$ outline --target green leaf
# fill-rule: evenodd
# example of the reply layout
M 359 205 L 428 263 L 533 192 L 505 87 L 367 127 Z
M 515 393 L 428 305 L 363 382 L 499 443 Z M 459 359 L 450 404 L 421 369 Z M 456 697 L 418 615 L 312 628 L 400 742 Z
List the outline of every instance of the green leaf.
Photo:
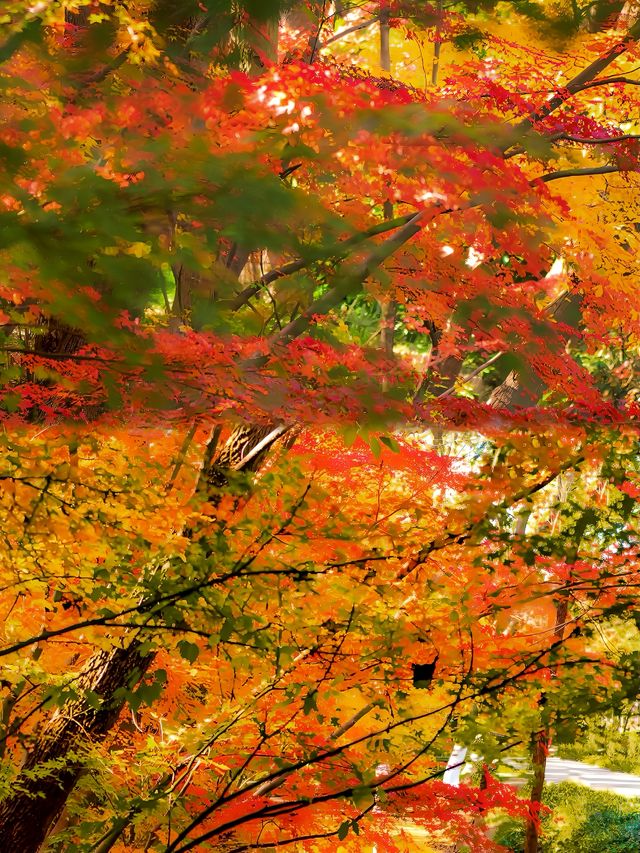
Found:
M 93 709 L 97 710 L 101 707 L 102 703 L 102 699 L 95 691 L 91 690 L 87 690 L 84 697 L 87 704 Z
M 220 635 L 219 642 L 225 642 L 230 639 L 235 627 L 235 622 L 232 618 L 227 618 L 224 622 L 220 631 Z
M 380 435 L 379 440 L 393 452 L 397 453 L 401 450 L 396 440 L 392 436 Z
M 339 840 L 344 840 L 347 836 L 351 827 L 352 822 L 349 820 L 345 820 L 339 827 L 337 832 L 337 836 Z
M 198 657 L 199 653 L 199 647 L 192 643 L 182 639 L 178 644 L 178 649 L 182 658 L 193 664 Z
M 22 28 L 10 35 L 0 47 L 0 63 L 4 63 L 8 59 L 26 42 L 36 42 L 41 34 L 41 22 L 38 18 L 31 21 Z
M 303 713 L 306 715 L 317 709 L 317 690 L 314 689 L 309 692 L 305 698 L 303 705 Z
M 370 806 L 374 801 L 373 793 L 368 786 L 360 786 L 353 789 L 351 798 L 354 804 L 358 809 L 364 809 Z
M 11 412 L 15 412 L 19 407 L 23 399 L 19 395 L 12 393 L 8 393 L 3 397 L 2 402 L 2 406 L 6 411 Z
M 360 428 L 356 425 L 347 425 L 342 431 L 343 436 L 346 447 L 350 447 L 354 444 L 360 433 Z

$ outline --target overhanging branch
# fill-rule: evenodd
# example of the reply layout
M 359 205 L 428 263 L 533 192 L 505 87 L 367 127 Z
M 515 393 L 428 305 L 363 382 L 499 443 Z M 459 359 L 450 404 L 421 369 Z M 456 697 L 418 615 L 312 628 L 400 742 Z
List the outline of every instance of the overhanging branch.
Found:
M 259 293 L 264 287 L 280 278 L 293 274 L 310 266 L 315 261 L 299 258 L 267 272 L 256 281 L 242 290 L 229 304 L 229 310 L 236 311 L 248 302 L 251 298 Z M 335 252 L 324 254 L 324 259 L 331 259 L 340 260 L 347 256 L 346 250 L 351 248 L 373 237 L 398 228 L 408 223 L 416 214 L 412 213 L 382 222 L 350 237 L 338 246 Z
M 325 41 L 319 48 L 321 50 L 327 47 L 331 44 L 355 32 L 369 27 L 378 22 L 380 18 L 380 15 L 376 15 L 371 18 L 357 23 L 344 29 L 339 31 Z
M 539 180 L 546 183 L 557 180 L 567 178 L 607 174 L 617 173 L 624 171 L 615 165 L 606 165 L 608 166 L 588 167 L 580 169 L 570 169 L 560 170 L 540 176 Z
M 566 86 L 558 90 L 554 96 L 542 107 L 514 126 L 514 131 L 525 132 L 533 127 L 536 123 L 547 117 L 562 105 L 574 94 L 593 85 L 601 85 L 614 82 L 629 82 L 631 78 L 621 78 L 611 77 L 604 81 L 595 81 L 599 74 L 626 51 L 630 46 L 640 38 L 640 20 L 638 20 L 621 40 L 591 63 L 568 82 Z
M 288 344 L 308 328 L 315 316 L 326 314 L 347 296 L 360 288 L 372 271 L 422 229 L 421 221 L 426 213 L 422 210 L 412 215 L 402 228 L 371 251 L 367 258 L 355 267 L 352 271 L 340 276 L 337 284 L 317 299 L 298 317 L 282 328 L 270 341 L 270 349 Z

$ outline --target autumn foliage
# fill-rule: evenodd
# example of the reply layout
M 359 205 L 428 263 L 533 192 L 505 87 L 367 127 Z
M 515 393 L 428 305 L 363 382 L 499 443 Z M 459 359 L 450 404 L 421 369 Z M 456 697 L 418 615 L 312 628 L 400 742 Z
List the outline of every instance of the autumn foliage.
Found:
M 633 603 L 638 583 L 638 320 L 639 24 L 629 12 L 595 26 L 595 15 L 484 4 L 187 2 L 12 3 L 0 16 L 0 260 L 0 491 L 1 564 L 0 833 L 14 851 L 250 851 L 285 845 L 307 851 L 448 849 L 497 851 L 489 828 L 504 815 L 524 821 L 535 836 L 539 806 L 500 781 L 495 771 L 503 757 L 574 737 L 581 720 L 637 699 L 640 641 Z M 476 775 L 455 786 L 441 781 L 454 742 L 478 754 Z M 390 33 L 392 73 L 381 72 L 377 31 Z

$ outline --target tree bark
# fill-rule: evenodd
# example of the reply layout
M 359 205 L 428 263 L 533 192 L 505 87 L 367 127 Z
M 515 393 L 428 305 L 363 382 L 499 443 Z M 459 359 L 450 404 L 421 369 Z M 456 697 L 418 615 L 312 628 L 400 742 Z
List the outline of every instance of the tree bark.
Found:
M 84 668 L 77 682 L 78 698 L 67 703 L 53 714 L 40 730 L 33 746 L 28 753 L 15 786 L 16 793 L 0 805 L 0 835 L 3 849 L 12 853 L 37 853 L 51 828 L 57 821 L 83 769 L 82 755 L 83 747 L 102 740 L 115 723 L 124 704 L 124 699 L 114 699 L 114 693 L 118 688 L 134 686 L 145 673 L 153 658 L 149 655 L 141 655 L 139 641 L 134 637 L 127 646 L 100 652 L 93 656 Z M 91 691 L 104 701 L 97 709 L 85 699 L 87 691 Z M 50 764 L 65 761 L 63 769 L 49 769 Z M 34 772 L 38 774 L 34 779 L 30 776 Z
M 616 26 L 620 15 L 625 5 L 625 0 L 600 0 L 590 6 L 587 15 L 587 30 L 591 33 L 598 33 Z
M 536 404 L 546 389 L 545 383 L 535 373 L 526 387 L 524 386 L 518 373 L 512 370 L 503 382 L 494 389 L 488 401 L 489 406 L 500 409 L 512 410 L 518 407 L 531 406 Z M 545 314 L 563 325 L 577 330 L 579 325 L 582 296 L 578 290 L 572 290 L 564 293 L 546 308 Z
M 299 49 L 301 61 L 311 63 L 316 59 L 321 42 L 321 32 L 324 22 L 325 4 L 320 0 L 312 0 L 308 2 L 302 0 L 293 6 L 286 14 L 286 22 L 289 27 L 296 30 L 300 33 Z
M 3 848 L 12 853 L 37 853 L 58 821 L 69 797 L 85 768 L 85 757 L 89 748 L 101 742 L 116 723 L 126 703 L 126 690 L 135 687 L 153 663 L 154 654 L 143 650 L 137 629 L 128 629 L 112 649 L 96 652 L 83 667 L 75 680 L 77 696 L 49 716 L 36 731 L 13 789 L 13 793 L 0 804 L 0 837 Z M 215 505 L 233 473 L 257 469 L 271 446 L 280 438 L 286 428 L 270 425 L 240 426 L 221 449 L 217 449 L 217 436 L 208 444 L 197 489 L 203 498 Z M 248 44 L 256 71 L 265 60 L 275 61 L 277 54 L 277 26 L 248 21 Z M 59 322 L 47 348 L 68 348 L 70 331 Z M 77 26 L 85 27 L 88 19 L 84 16 L 72 20 Z M 188 287 L 184 299 L 190 299 Z
M 396 302 L 392 299 L 385 299 L 380 302 L 380 337 L 381 347 L 388 359 L 393 357 L 395 324 L 397 311 Z M 390 36 L 389 14 L 387 9 L 380 13 L 380 64 L 382 71 L 391 72 Z M 383 205 L 384 219 L 392 219 L 394 214 L 393 203 L 387 199 Z
M 551 731 L 549 715 L 546 711 L 541 697 L 543 727 L 533 736 L 532 749 L 532 762 L 533 772 L 531 800 L 536 803 L 542 803 L 547 759 Z M 526 823 L 524 853 L 538 853 L 539 845 L 539 815 L 532 812 Z M 568 612 L 568 598 L 564 597 L 556 601 L 556 613 L 554 630 L 552 640 L 554 644 L 560 642 L 564 638 Z M 558 498 L 563 501 L 568 497 L 573 479 L 572 475 L 561 475 L 558 480 Z M 527 523 L 531 513 L 531 509 L 526 509 L 519 517 L 518 534 L 525 536 Z M 574 562 L 577 558 L 579 543 L 579 537 L 567 553 L 567 559 Z M 551 671 L 552 679 L 558 676 L 557 667 L 553 667 Z
M 543 708 L 543 727 L 533 736 L 532 755 L 533 774 L 531 796 L 531 801 L 538 804 L 542 803 L 550 734 L 549 720 L 547 719 Z M 524 853 L 538 853 L 539 847 L 539 815 L 532 812 L 526 823 Z M 564 597 L 556 604 L 556 619 L 553 637 L 553 643 L 563 640 L 568 612 L 568 600 Z
M 533 776 L 531 798 L 533 802 L 538 803 L 542 801 L 546 768 L 548 741 L 548 731 L 544 729 L 534 735 L 532 754 Z M 524 853 L 537 853 L 539 836 L 539 819 L 538 814 L 531 814 L 527 821 L 525 832 L 525 838 Z

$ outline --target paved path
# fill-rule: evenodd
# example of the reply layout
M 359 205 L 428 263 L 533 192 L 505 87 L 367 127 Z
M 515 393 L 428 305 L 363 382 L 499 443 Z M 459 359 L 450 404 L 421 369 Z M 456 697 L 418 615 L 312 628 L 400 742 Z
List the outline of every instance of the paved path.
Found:
M 590 788 L 598 790 L 606 790 L 629 797 L 640 797 L 640 777 L 622 772 L 616 772 L 585 763 L 550 756 L 547 761 L 545 780 L 549 783 L 564 781 L 570 781 L 580 783 Z
M 555 783 L 563 781 L 569 781 L 581 784 L 596 790 L 605 790 L 629 797 L 640 797 L 640 776 L 610 770 L 593 765 L 568 759 L 562 759 L 553 755 L 547 759 L 545 779 L 546 783 Z M 510 759 L 508 763 L 512 769 L 511 773 L 499 774 L 504 781 L 519 787 L 525 784 L 525 779 L 527 764 L 526 759 Z

